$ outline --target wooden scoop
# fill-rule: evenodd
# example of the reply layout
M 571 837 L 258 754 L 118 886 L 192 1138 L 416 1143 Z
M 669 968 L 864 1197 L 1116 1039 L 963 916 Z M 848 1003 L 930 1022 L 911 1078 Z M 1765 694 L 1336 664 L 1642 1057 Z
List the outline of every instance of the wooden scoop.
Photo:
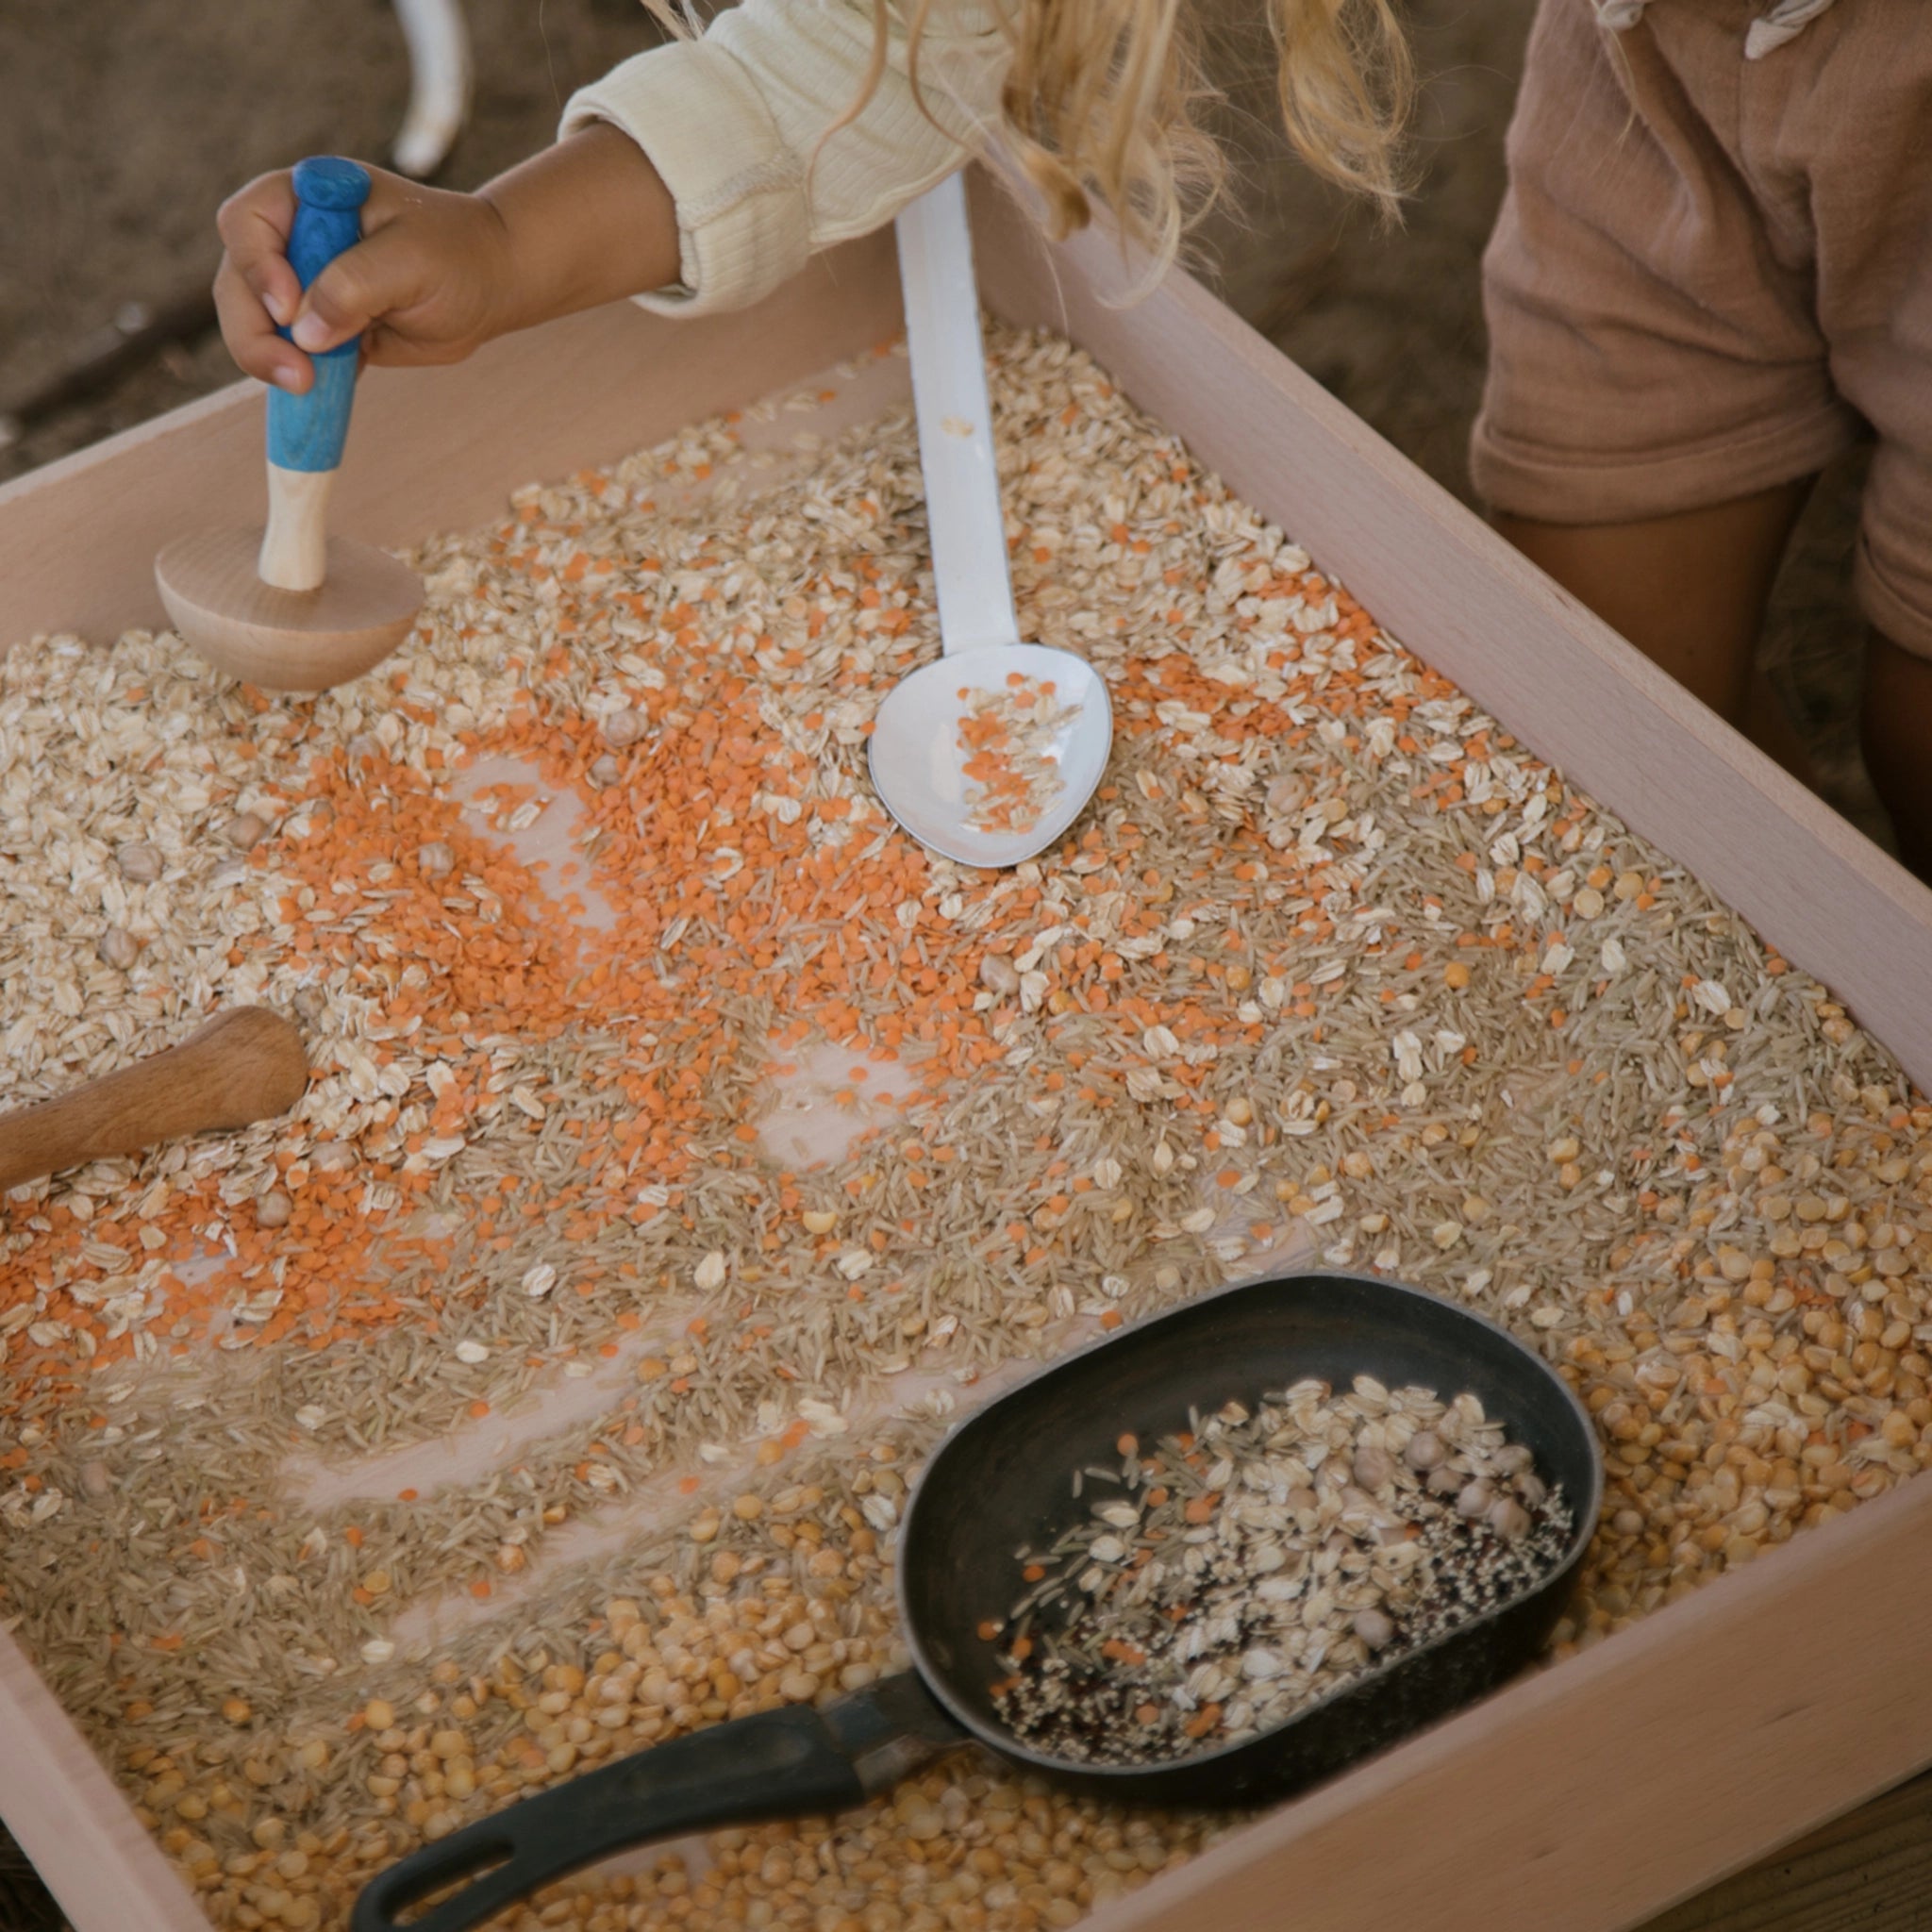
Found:
M 356 383 L 359 343 L 352 341 L 313 358 L 316 380 L 305 397 L 271 390 L 267 412 L 269 520 L 265 529 L 231 528 L 195 532 L 166 545 L 156 560 L 157 586 L 174 626 L 216 667 L 260 688 L 316 691 L 361 675 L 395 648 L 408 634 L 422 603 L 421 584 L 406 565 L 372 545 L 326 534 L 328 489 L 341 463 Z M 288 258 L 305 289 L 325 265 L 360 239 L 360 208 L 371 188 L 367 172 L 352 161 L 326 158 L 304 160 L 293 170 L 297 209 L 289 239 Z
M 288 1111 L 300 1099 L 308 1080 L 308 1062 L 300 1034 L 292 1024 L 264 1008 L 243 1007 L 223 1012 L 180 1044 L 55 1098 L 0 1117 L 0 1192 L 40 1176 L 98 1158 L 132 1154 L 175 1137 L 240 1127 Z

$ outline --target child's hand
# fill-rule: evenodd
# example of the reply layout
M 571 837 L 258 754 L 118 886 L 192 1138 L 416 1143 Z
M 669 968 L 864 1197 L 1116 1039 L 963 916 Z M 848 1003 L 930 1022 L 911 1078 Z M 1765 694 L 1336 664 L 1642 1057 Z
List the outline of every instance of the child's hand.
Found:
M 369 361 L 402 366 L 461 360 L 501 329 L 499 311 L 511 277 L 506 225 L 485 197 L 431 189 L 371 167 L 372 192 L 362 209 L 363 240 L 328 264 L 304 293 L 284 252 L 296 207 L 289 171 L 259 176 L 224 203 L 217 219 L 225 252 L 213 287 L 219 317 L 229 350 L 243 371 L 295 393 L 306 392 L 314 379 L 309 355 L 361 336 Z M 279 337 L 276 325 L 292 324 L 293 342 Z
M 304 293 L 284 252 L 295 208 L 290 172 L 263 175 L 228 199 L 217 217 L 225 253 L 213 289 L 228 349 L 243 371 L 299 395 L 314 379 L 309 355 L 361 336 L 370 362 L 420 366 L 458 361 L 496 335 L 673 282 L 680 268 L 678 226 L 672 198 L 641 149 L 620 130 L 600 124 L 581 131 L 471 194 L 439 191 L 371 167 L 372 192 L 361 211 L 363 241 L 332 260 Z M 277 336 L 276 326 L 292 323 L 293 342 Z

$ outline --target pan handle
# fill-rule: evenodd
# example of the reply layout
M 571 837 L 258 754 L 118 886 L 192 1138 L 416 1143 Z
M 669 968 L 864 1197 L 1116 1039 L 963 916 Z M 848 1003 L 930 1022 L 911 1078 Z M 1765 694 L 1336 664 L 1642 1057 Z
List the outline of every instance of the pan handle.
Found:
M 916 1674 L 907 1671 L 823 1708 L 787 1707 L 720 1724 L 640 1752 L 508 1807 L 420 1849 L 379 1874 L 358 1895 L 351 1932 L 464 1932 L 543 1886 L 628 1847 L 708 1827 L 838 1812 L 883 1790 L 966 1735 L 934 1702 Z M 421 1911 L 412 1908 L 455 1885 L 461 1888 Z

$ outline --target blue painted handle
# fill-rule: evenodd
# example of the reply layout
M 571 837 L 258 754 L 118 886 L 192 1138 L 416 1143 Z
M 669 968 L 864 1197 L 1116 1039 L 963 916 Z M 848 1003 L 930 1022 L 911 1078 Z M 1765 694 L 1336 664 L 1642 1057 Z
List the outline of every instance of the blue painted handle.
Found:
M 299 397 L 273 389 L 268 399 L 267 447 L 269 462 L 284 469 L 307 472 L 334 471 L 341 463 L 353 399 L 360 342 L 355 339 L 313 357 L 315 380 L 308 393 Z M 329 262 L 361 239 L 360 209 L 372 188 L 367 171 L 354 161 L 330 157 L 303 159 L 292 172 L 297 208 L 289 240 L 288 258 L 305 290 Z

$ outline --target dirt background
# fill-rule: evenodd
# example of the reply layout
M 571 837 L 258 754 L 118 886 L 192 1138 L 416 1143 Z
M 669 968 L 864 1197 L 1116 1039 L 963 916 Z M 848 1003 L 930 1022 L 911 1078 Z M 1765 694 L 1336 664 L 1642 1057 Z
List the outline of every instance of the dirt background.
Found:
M 404 42 L 382 0 L 0 0 L 0 482 L 231 381 L 235 373 L 210 326 L 168 326 L 88 395 L 47 408 L 51 385 L 108 347 L 130 348 L 125 324 L 196 309 L 218 254 L 211 219 L 222 195 L 257 172 L 329 149 L 383 159 L 408 94 Z M 1504 186 L 1502 149 L 1534 0 L 1407 0 L 1425 89 L 1417 128 L 1418 186 L 1403 228 L 1387 233 L 1307 176 L 1270 132 L 1269 48 L 1256 0 L 1197 0 L 1208 13 L 1217 74 L 1229 97 L 1226 129 L 1241 159 L 1241 203 L 1203 235 L 1203 271 L 1243 315 L 1436 479 L 1468 499 L 1464 441 L 1479 397 L 1485 354 L 1477 266 Z M 1824 479 L 1781 580 L 1765 644 L 1765 663 L 1814 757 L 1827 796 L 1876 837 L 1886 835 L 1857 758 L 1852 720 L 1859 674 L 1859 629 L 1846 589 L 1861 464 L 1854 459 Z M 548 141 L 568 92 L 651 40 L 638 0 L 465 0 L 478 70 L 470 123 L 438 179 L 472 187 Z M 0 1839 L 0 1927 L 16 1932 L 49 1923 L 11 1849 Z

